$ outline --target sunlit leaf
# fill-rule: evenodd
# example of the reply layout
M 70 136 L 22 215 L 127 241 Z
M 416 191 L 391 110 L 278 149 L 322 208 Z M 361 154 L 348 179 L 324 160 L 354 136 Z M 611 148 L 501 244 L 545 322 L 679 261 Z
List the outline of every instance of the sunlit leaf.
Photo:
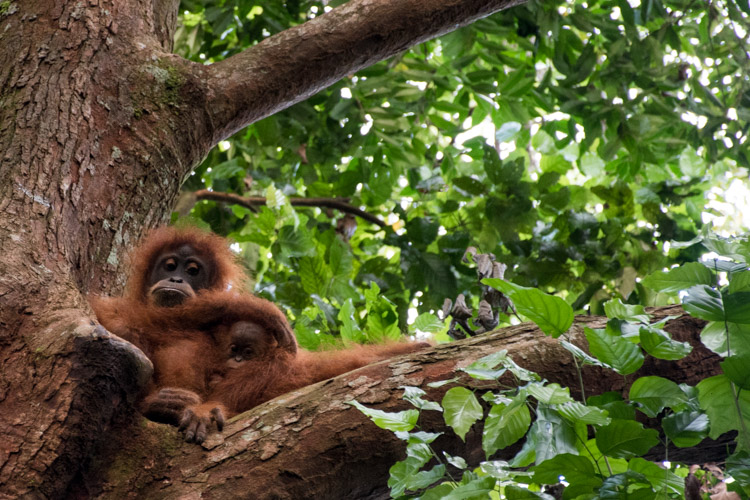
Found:
M 447 425 L 451 426 L 459 437 L 463 440 L 467 432 L 476 421 L 483 416 L 482 408 L 473 392 L 463 387 L 455 387 L 448 390 L 443 398 L 441 404 L 444 410 L 444 418 Z
M 712 272 L 704 266 L 698 263 L 687 263 L 666 272 L 660 271 L 651 274 L 643 279 L 642 283 L 646 286 L 655 290 L 663 292 L 678 292 L 682 290 L 686 290 L 697 285 L 704 285 L 711 286 L 715 284 L 715 278 Z

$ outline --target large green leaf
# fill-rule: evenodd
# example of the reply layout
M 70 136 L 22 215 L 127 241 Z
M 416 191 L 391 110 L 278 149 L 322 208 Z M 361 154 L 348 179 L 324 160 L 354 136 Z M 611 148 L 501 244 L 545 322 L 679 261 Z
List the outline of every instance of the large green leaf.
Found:
M 703 265 L 695 262 L 691 262 L 672 269 L 666 272 L 662 271 L 655 272 L 643 279 L 642 283 L 646 286 L 655 290 L 663 292 L 677 292 L 688 289 L 697 285 L 713 286 L 716 282 L 713 273 Z
M 473 424 L 483 416 L 482 408 L 473 392 L 463 387 L 455 387 L 448 390 L 442 400 L 443 414 L 446 424 L 452 427 L 458 436 L 463 440 L 466 434 Z
M 572 401 L 558 406 L 558 411 L 563 417 L 572 422 L 598 426 L 610 424 L 610 419 L 608 416 L 608 411 L 592 406 L 586 406 L 576 401 Z
M 645 429 L 641 423 L 628 420 L 613 419 L 610 424 L 599 429 L 596 436 L 596 443 L 599 450 L 603 454 L 610 457 L 630 459 L 631 457 L 642 456 L 659 443 L 658 432 L 654 429 Z
M 690 314 L 696 317 L 710 321 L 722 321 L 726 320 L 721 293 L 707 285 L 696 285 L 687 290 L 687 295 L 682 299 L 682 304 L 685 310 Z
M 684 491 L 685 480 L 670 470 L 666 470 L 658 464 L 644 459 L 640 457 L 635 457 L 629 461 L 629 470 L 641 474 L 647 478 L 656 492 L 662 492 L 680 495 L 683 495 Z
M 341 335 L 342 339 L 352 342 L 358 342 L 363 343 L 366 339 L 366 335 L 363 333 L 358 324 L 355 317 L 355 310 L 351 300 L 347 300 L 339 311 L 337 318 L 341 323 Z
M 739 389 L 750 390 L 750 354 L 734 355 L 729 357 L 720 363 L 722 369 L 724 373 Z
M 687 401 L 687 396 L 679 387 L 676 383 L 658 376 L 648 376 L 639 378 L 630 386 L 629 399 L 640 404 L 639 409 L 651 418 L 655 418 L 658 413 L 666 407 L 673 408 Z
M 409 431 L 413 429 L 416 424 L 419 414 L 418 410 L 407 410 L 399 412 L 385 412 L 381 410 L 368 408 L 356 401 L 353 400 L 348 403 L 358 409 L 367 416 L 379 427 L 387 430 L 396 431 Z
M 716 322 L 709 322 L 703 329 L 701 333 L 701 340 L 703 344 L 717 354 L 723 357 L 727 357 L 731 354 L 743 355 L 750 354 L 750 325 L 746 325 L 734 323 Z M 731 346 L 731 353 L 728 351 Z
M 558 297 L 545 294 L 535 289 L 523 288 L 495 278 L 488 278 L 481 281 L 509 295 L 519 313 L 525 316 L 536 324 L 546 334 L 556 338 L 566 332 L 572 324 L 574 317 L 573 310 L 565 301 Z
M 647 353 L 656 358 L 670 360 L 677 360 L 683 358 L 692 352 L 692 348 L 689 343 L 676 341 L 672 339 L 668 332 L 653 326 L 642 326 L 639 330 L 639 337 L 641 345 Z
M 708 416 L 704 413 L 692 410 L 687 410 L 669 415 L 662 419 L 662 426 L 667 437 L 678 447 L 690 447 L 695 446 L 701 442 L 708 434 L 709 424 Z
M 533 481 L 539 484 L 558 484 L 562 475 L 568 485 L 566 489 L 571 498 L 581 495 L 594 493 L 595 489 L 601 485 L 602 479 L 597 473 L 591 460 L 586 457 L 570 454 L 562 454 L 534 466 L 530 470 L 533 474 Z
M 531 416 L 525 398 L 517 397 L 510 403 L 493 405 L 485 421 L 483 433 L 482 445 L 487 459 L 499 449 L 503 449 L 515 443 L 525 435 L 531 423 Z
M 644 357 L 637 345 L 620 336 L 609 334 L 606 330 L 592 329 L 585 327 L 584 331 L 589 344 L 589 349 L 592 355 L 615 370 L 619 373 L 625 375 L 635 372 L 643 363 Z
M 710 321 L 727 321 L 742 324 L 750 324 L 750 292 L 724 293 L 704 285 L 699 285 L 689 289 L 687 294 L 683 299 L 683 307 L 693 316 Z
M 722 434 L 733 430 L 750 429 L 750 391 L 740 391 L 732 385 L 731 380 L 725 375 L 718 375 L 703 380 L 698 383 L 699 399 L 701 407 L 709 417 L 710 427 L 709 437 L 715 439 Z
M 620 298 L 606 302 L 604 305 L 605 312 L 608 318 L 616 318 L 631 322 L 638 322 L 648 324 L 650 318 L 648 314 L 646 314 L 644 307 L 640 305 L 635 305 L 623 304 Z

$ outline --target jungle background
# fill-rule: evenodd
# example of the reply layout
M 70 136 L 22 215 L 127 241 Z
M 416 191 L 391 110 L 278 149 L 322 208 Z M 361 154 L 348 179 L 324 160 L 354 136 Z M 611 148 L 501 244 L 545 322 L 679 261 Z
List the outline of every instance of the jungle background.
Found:
M 673 303 L 674 297 L 653 294 L 637 282 L 649 273 L 699 259 L 708 250 L 695 239 L 708 222 L 725 234 L 740 232 L 749 225 L 744 207 L 747 174 L 748 88 L 747 10 L 738 3 L 622 2 L 532 2 L 494 15 L 448 35 L 420 45 L 344 79 L 306 101 L 252 125 L 219 144 L 188 179 L 182 190 L 209 197 L 203 190 L 267 199 L 268 205 L 249 207 L 184 196 L 191 217 L 239 244 L 256 281 L 256 292 L 284 306 L 291 313 L 302 346 L 313 349 L 333 337 L 376 340 L 409 332 L 417 313 L 434 312 L 460 292 L 476 299 L 479 293 L 476 271 L 461 258 L 469 245 L 493 254 L 507 266 L 506 279 L 564 297 L 577 312 L 602 313 L 601 303 L 615 297 L 632 304 L 655 306 Z M 176 49 L 183 56 L 206 63 L 227 57 L 268 36 L 331 8 L 337 3 L 295 2 L 255 5 L 245 2 L 184 2 Z M 343 200 L 377 218 L 378 223 L 326 206 L 328 199 Z M 393 313 L 352 322 L 340 318 L 375 308 Z M 296 198 L 316 198 L 320 208 L 290 208 Z
M 325 2 L 155 1 L 19 2 L 0 1 L 0 430 L 0 496 L 177 498 L 185 495 L 374 498 L 420 494 L 424 498 L 674 497 L 747 496 L 750 482 L 750 345 L 747 341 L 750 243 L 741 233 L 747 228 L 749 8 L 745 1 L 575 1 L 425 0 Z M 127 271 L 127 252 L 149 228 L 168 222 L 200 225 L 232 239 L 254 281 L 254 290 L 285 309 L 304 348 L 317 349 L 410 336 L 433 338 L 439 345 L 423 353 L 362 369 L 260 406 L 236 420 L 200 448 L 185 446 L 175 429 L 138 419 L 134 397 L 150 375 L 150 364 L 138 350 L 96 326 L 86 296 L 121 293 Z M 442 308 L 446 298 L 476 313 L 488 285 L 511 297 L 517 310 L 500 314 L 500 326 L 533 321 L 450 343 Z M 483 264 L 465 253 L 472 247 L 508 267 L 480 283 Z M 696 458 L 712 456 L 721 462 L 717 468 Z
M 605 314 L 605 303 L 613 300 L 634 306 L 663 306 L 680 302 L 679 287 L 644 286 L 641 280 L 652 273 L 730 253 L 721 240 L 709 235 L 737 235 L 746 230 L 749 107 L 748 7 L 740 2 L 531 2 L 492 16 L 351 75 L 312 98 L 254 124 L 219 144 L 186 182 L 177 221 L 201 224 L 235 241 L 255 279 L 256 292 L 286 307 L 303 348 L 318 349 L 349 342 L 377 342 L 407 334 L 447 342 L 444 300 L 464 294 L 470 309 L 476 310 L 483 291 L 473 259 L 464 257 L 468 246 L 490 254 L 506 266 L 505 279 L 563 298 L 577 314 Z M 201 63 L 222 59 L 294 23 L 332 9 L 337 3 L 206 4 L 186 2 L 176 40 L 179 53 Z M 391 469 L 395 496 L 425 484 L 403 477 L 417 472 L 405 461 L 402 470 Z M 451 494 L 459 498 L 472 494 L 437 488 L 423 498 Z M 480 476 L 453 483 L 453 487 L 478 486 Z M 500 324 L 518 323 L 507 310 Z M 686 491 L 655 487 L 665 496 Z M 645 484 L 630 478 L 617 486 Z M 556 461 L 557 471 L 564 477 L 566 465 Z M 519 493 L 511 488 L 502 491 L 510 498 Z

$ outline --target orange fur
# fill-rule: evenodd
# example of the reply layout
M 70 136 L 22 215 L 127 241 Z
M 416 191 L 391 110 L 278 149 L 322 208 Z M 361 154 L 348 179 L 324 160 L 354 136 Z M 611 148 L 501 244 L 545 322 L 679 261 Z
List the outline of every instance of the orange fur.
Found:
M 244 291 L 245 278 L 224 238 L 195 229 L 178 229 L 166 227 L 153 231 L 133 253 L 131 274 L 124 295 L 119 298 L 92 298 L 92 305 L 101 324 L 110 331 L 137 345 L 153 362 L 155 371 L 142 407 L 149 418 L 178 425 L 185 430 L 189 440 L 201 441 L 212 421 L 221 427 L 226 412 L 230 415 L 244 411 L 284 393 L 394 355 L 421 349 L 427 344 L 398 343 L 380 346 L 357 346 L 345 350 L 317 353 L 297 350 L 296 339 L 283 313 L 272 303 Z M 210 285 L 182 304 L 172 307 L 158 307 L 149 300 L 150 275 L 155 262 L 162 254 L 185 245 L 191 246 L 210 268 Z M 239 322 L 250 322 L 258 325 L 267 336 L 257 356 L 232 369 L 227 368 L 231 326 Z
M 229 371 L 222 380 L 216 384 L 209 398 L 219 400 L 228 408 L 230 414 L 240 413 L 276 397 L 299 388 L 337 376 L 369 364 L 401 354 L 417 351 L 429 346 L 425 343 L 409 343 L 405 342 L 382 345 L 355 346 L 342 350 L 318 352 L 312 352 L 301 350 L 294 355 L 276 350 L 261 358 L 250 360 L 237 369 Z

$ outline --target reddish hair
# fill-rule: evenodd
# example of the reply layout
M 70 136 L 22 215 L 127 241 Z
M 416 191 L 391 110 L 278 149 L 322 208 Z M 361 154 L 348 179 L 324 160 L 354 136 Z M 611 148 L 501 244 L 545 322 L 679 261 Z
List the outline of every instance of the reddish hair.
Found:
M 148 280 L 157 257 L 163 252 L 175 250 L 184 245 L 191 246 L 200 256 L 211 256 L 209 262 L 212 268 L 210 274 L 209 289 L 225 291 L 231 285 L 236 288 L 243 290 L 246 280 L 245 275 L 235 255 L 229 248 L 225 239 L 212 233 L 193 227 L 178 228 L 174 227 L 162 227 L 151 231 L 140 243 L 137 250 L 131 253 L 131 270 L 124 297 L 128 299 L 143 303 L 147 303 Z

